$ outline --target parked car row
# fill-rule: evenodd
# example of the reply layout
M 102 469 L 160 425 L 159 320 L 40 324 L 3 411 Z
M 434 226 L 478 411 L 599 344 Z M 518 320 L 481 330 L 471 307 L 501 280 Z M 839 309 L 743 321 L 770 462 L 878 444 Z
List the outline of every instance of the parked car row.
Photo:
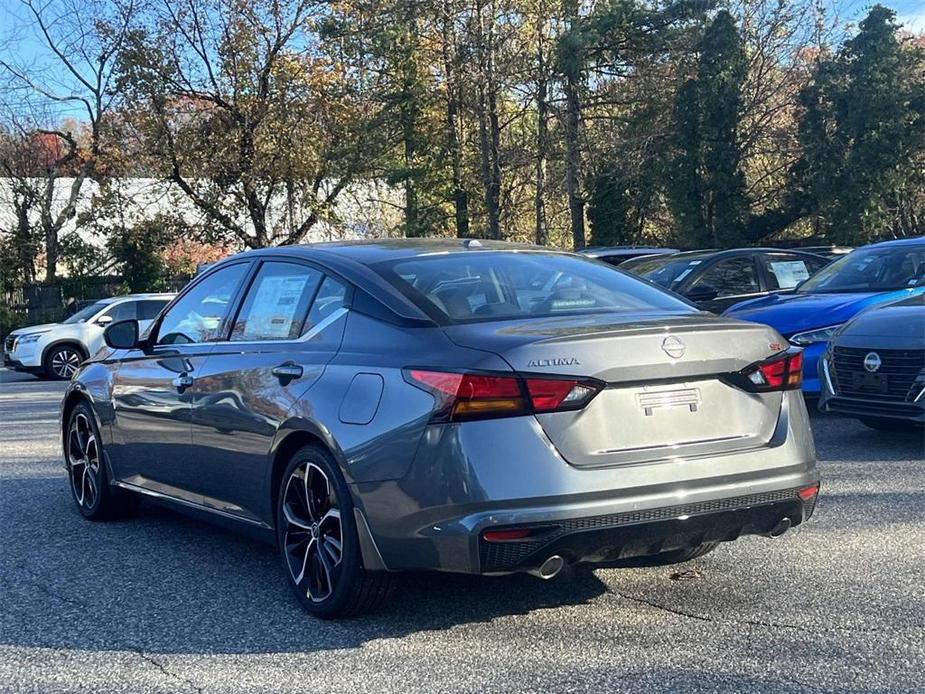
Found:
M 921 424 L 925 419 L 925 311 L 922 304 L 925 287 L 925 239 L 917 238 L 877 243 L 857 250 L 834 246 L 802 249 L 749 249 L 679 252 L 673 249 L 591 249 L 585 254 L 612 263 L 618 258 L 620 268 L 681 295 L 704 310 L 768 325 L 779 331 L 790 344 L 803 348 L 803 394 L 820 398 L 820 409 L 856 416 L 870 426 L 882 429 Z

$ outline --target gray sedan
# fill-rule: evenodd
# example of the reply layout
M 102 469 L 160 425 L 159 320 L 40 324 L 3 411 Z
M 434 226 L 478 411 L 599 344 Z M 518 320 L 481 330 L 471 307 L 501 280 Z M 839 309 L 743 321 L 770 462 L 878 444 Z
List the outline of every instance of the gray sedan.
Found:
M 871 308 L 844 325 L 833 337 L 819 363 L 821 390 L 819 406 L 822 410 L 853 416 L 872 428 L 883 430 L 921 428 L 925 420 L 925 293 L 899 301 Z
M 668 564 L 690 560 L 742 535 L 779 535 L 811 516 L 820 485 L 801 391 L 802 355 L 770 327 L 706 315 L 658 287 L 579 256 L 533 247 L 463 240 L 410 240 L 304 246 L 246 252 L 210 267 L 181 293 L 142 335 L 135 320 L 113 323 L 104 334 L 108 347 L 82 366 L 68 388 L 62 406 L 62 439 L 74 502 L 88 520 L 110 519 L 125 513 L 142 494 L 267 536 L 277 542 L 286 578 L 306 610 L 325 619 L 368 610 L 385 596 L 396 571 L 433 570 L 480 574 L 530 573 L 550 579 L 566 565 Z

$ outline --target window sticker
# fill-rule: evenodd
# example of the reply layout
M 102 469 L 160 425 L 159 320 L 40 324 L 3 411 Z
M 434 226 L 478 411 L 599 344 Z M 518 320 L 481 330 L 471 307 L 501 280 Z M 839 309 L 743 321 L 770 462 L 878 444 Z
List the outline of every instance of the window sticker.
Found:
M 794 287 L 801 282 L 809 278 L 810 274 L 804 261 L 798 260 L 796 261 L 771 261 L 770 264 L 773 274 L 777 277 L 778 284 L 781 289 L 788 289 Z

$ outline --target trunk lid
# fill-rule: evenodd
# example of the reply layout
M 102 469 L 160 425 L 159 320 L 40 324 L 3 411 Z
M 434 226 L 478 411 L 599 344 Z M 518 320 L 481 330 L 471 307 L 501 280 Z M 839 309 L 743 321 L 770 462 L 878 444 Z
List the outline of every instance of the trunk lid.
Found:
M 773 328 L 699 313 L 617 313 L 464 324 L 446 328 L 447 335 L 459 345 L 495 352 L 520 373 L 571 375 L 595 378 L 609 384 L 584 410 L 537 415 L 538 422 L 563 456 L 574 466 L 598 466 L 632 464 L 701 455 L 712 455 L 767 445 L 775 431 L 782 403 L 781 392 L 751 394 L 724 383 L 719 376 L 740 370 L 787 347 L 786 343 Z

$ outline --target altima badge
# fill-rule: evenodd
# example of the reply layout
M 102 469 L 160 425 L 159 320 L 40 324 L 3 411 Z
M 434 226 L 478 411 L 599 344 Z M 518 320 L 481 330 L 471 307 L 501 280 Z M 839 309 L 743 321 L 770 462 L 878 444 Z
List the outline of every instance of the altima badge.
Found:
M 882 364 L 881 356 L 875 352 L 870 352 L 864 357 L 863 366 L 867 372 L 873 373 L 878 371 Z
M 528 361 L 528 367 L 531 368 L 558 366 L 565 366 L 580 365 L 579 359 L 572 357 L 568 357 L 566 358 L 536 359 Z
M 670 357 L 674 359 L 678 359 L 684 356 L 686 349 L 686 345 L 681 339 L 676 336 L 671 335 L 664 339 L 661 346 L 663 351 Z

